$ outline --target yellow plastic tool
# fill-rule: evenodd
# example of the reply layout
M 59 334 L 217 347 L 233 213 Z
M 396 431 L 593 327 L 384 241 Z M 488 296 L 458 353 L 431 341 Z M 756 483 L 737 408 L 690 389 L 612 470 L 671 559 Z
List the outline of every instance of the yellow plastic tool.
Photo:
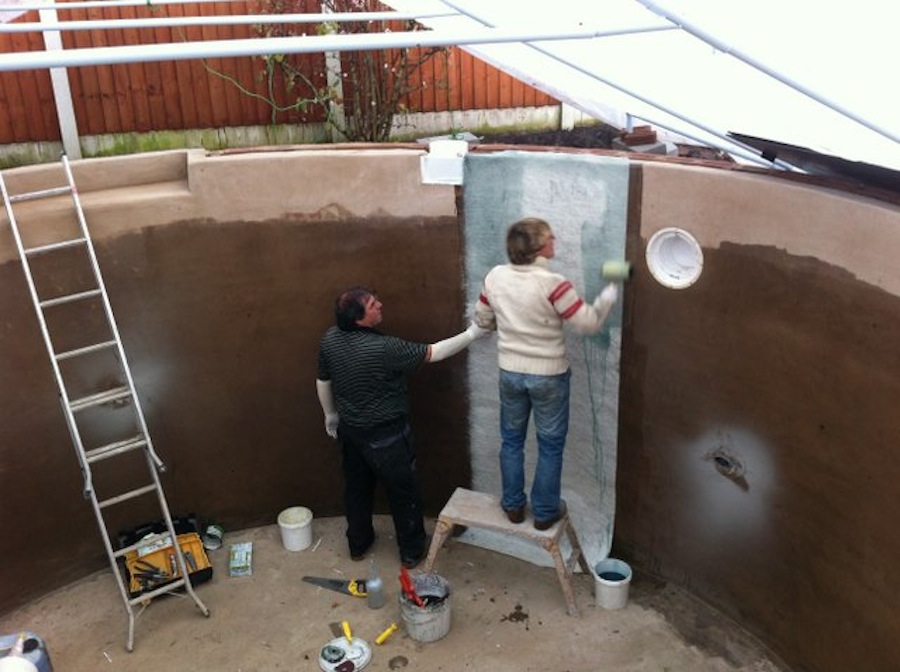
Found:
M 352 643 L 352 634 L 349 622 L 345 620 L 341 624 L 342 630 L 346 639 L 347 639 L 348 643 Z
M 380 634 L 375 640 L 375 644 L 380 645 L 384 643 L 398 628 L 398 626 L 396 623 L 392 623 L 389 627 Z

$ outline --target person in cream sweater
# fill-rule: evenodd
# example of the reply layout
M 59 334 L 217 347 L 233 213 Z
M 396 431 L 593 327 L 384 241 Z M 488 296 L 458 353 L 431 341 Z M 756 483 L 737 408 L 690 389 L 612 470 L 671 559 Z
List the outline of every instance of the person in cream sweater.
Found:
M 583 300 L 569 280 L 550 269 L 549 262 L 555 255 L 555 238 L 549 224 L 542 218 L 524 218 L 508 227 L 506 244 L 509 263 L 494 267 L 485 276 L 473 319 L 479 327 L 498 331 L 498 345 L 501 447 L 499 456 L 502 482 L 501 506 L 512 523 L 523 523 L 528 500 L 525 493 L 524 446 L 529 420 L 533 414 L 538 448 L 538 458 L 531 490 L 531 505 L 535 528 L 545 531 L 565 514 L 565 502 L 560 498 L 563 455 L 568 430 L 570 373 L 566 350 L 564 328 L 568 326 L 579 334 L 588 335 L 599 332 L 619 295 L 615 284 L 607 285 L 591 304 Z

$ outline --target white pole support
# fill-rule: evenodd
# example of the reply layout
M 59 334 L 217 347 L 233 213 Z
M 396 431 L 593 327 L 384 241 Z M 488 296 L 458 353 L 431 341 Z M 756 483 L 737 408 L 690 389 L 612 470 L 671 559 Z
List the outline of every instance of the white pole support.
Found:
M 67 69 L 63 67 L 53 67 L 49 69 L 63 148 L 66 154 L 70 159 L 75 160 L 82 158 L 80 143 Z M 42 33 L 46 52 L 63 51 L 60 31 L 45 31 Z M 57 9 L 40 9 L 39 14 L 41 22 L 58 23 Z

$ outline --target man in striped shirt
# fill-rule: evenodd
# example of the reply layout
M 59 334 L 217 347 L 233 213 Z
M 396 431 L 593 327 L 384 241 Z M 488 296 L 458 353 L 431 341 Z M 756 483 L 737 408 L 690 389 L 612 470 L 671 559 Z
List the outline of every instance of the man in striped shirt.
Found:
M 475 322 L 481 327 L 498 330 L 498 342 L 501 447 L 500 458 L 502 489 L 501 505 L 512 523 L 524 522 L 527 499 L 524 490 L 524 445 L 530 417 L 533 413 L 538 447 L 538 458 L 531 490 L 531 502 L 535 528 L 547 530 L 565 514 L 565 503 L 560 499 L 563 455 L 568 430 L 570 370 L 566 354 L 564 325 L 585 336 L 599 332 L 619 294 L 616 286 L 610 283 L 591 304 L 587 303 L 579 296 L 572 283 L 563 276 L 550 270 L 548 261 L 555 256 L 555 237 L 548 222 L 537 218 L 526 218 L 511 225 L 507 232 L 507 253 L 510 263 L 494 267 L 485 277 L 475 312 Z
M 318 360 L 317 393 L 325 415 L 325 429 L 329 436 L 337 438 L 342 449 L 348 541 L 352 560 L 361 560 L 375 541 L 373 518 L 375 485 L 380 481 L 386 489 L 402 563 L 408 569 L 417 566 L 427 553 L 422 499 L 416 467 L 413 436 L 408 421 L 409 406 L 406 375 L 424 363 L 440 361 L 463 350 L 477 338 L 491 333 L 473 324 L 456 336 L 431 344 L 417 343 L 386 335 L 375 329 L 382 322 L 382 303 L 370 289 L 355 287 L 342 293 L 335 302 L 336 326 L 329 328 L 321 339 Z

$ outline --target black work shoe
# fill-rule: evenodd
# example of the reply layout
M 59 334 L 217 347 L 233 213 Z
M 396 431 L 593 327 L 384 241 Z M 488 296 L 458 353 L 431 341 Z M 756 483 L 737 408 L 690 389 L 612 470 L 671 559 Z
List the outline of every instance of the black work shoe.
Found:
M 545 521 L 534 520 L 534 525 L 535 529 L 542 531 L 549 529 L 565 516 L 567 512 L 567 507 L 564 500 L 560 500 L 559 508 L 556 515 L 550 519 Z
M 419 565 L 426 557 L 428 551 L 424 550 L 421 554 L 415 557 L 409 557 L 401 558 L 401 563 L 404 568 L 408 569 L 413 569 Z
M 525 507 L 524 505 L 516 509 L 510 510 L 504 510 L 506 514 L 508 519 L 511 523 L 518 524 L 524 522 L 525 516 Z
M 351 550 L 351 561 L 357 562 L 365 559 L 368 553 L 371 549 L 374 544 L 375 539 L 373 538 L 369 543 L 362 551 L 358 553 L 353 553 Z

